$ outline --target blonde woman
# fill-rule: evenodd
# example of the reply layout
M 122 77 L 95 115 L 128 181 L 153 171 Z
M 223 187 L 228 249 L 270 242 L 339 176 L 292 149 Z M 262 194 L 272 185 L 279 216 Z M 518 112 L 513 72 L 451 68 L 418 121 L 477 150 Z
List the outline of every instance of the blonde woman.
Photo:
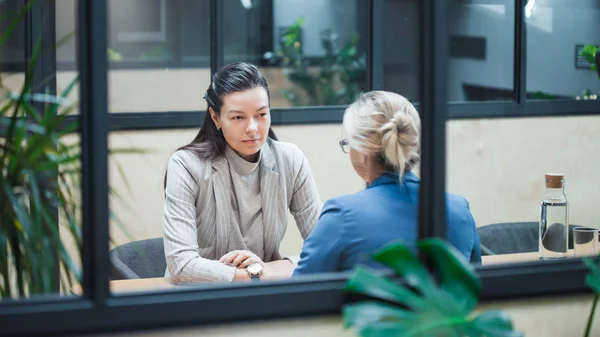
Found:
M 364 94 L 346 110 L 343 122 L 344 131 L 349 137 L 340 141 L 343 151 L 349 154 L 354 170 L 369 185 L 366 189 L 357 193 L 333 198 L 326 203 L 316 226 L 306 240 L 294 275 L 347 270 L 358 264 L 369 264 L 370 255 L 392 241 L 403 241 L 408 245 L 414 247 L 417 237 L 417 216 L 420 181 L 411 171 L 419 162 L 420 118 L 414 106 L 405 98 L 398 94 L 384 91 L 372 91 Z M 459 195 L 447 194 L 447 229 L 448 239 L 470 262 L 481 263 L 481 258 L 478 233 L 467 201 Z

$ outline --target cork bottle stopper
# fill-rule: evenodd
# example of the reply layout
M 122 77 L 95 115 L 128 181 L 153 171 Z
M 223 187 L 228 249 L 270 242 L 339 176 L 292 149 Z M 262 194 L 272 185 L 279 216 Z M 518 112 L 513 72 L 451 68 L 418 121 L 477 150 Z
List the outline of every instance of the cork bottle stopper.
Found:
M 545 174 L 545 186 L 548 188 L 562 188 L 564 184 L 564 174 L 552 173 L 549 173 Z

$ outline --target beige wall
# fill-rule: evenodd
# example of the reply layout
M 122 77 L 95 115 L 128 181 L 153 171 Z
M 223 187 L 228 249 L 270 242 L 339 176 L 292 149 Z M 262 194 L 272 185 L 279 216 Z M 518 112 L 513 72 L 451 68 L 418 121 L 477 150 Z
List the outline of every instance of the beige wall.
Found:
M 568 199 L 571 204 L 571 223 L 600 227 L 600 213 L 597 209 L 594 196 L 600 189 L 600 181 L 595 175 L 600 163 L 600 136 L 597 132 L 600 128 L 600 117 L 573 117 L 569 118 L 546 118 L 454 121 L 448 122 L 447 190 L 465 196 L 469 201 L 478 226 L 496 222 L 537 221 L 539 204 L 544 192 L 544 172 L 558 172 L 566 173 Z M 174 149 L 192 139 L 197 129 L 113 133 L 110 137 L 111 147 L 140 147 L 150 149 L 148 154 L 116 156 L 111 162 L 121 164 L 131 187 L 131 192 L 126 191 L 116 169 L 111 170 L 111 185 L 120 191 L 126 204 L 114 201 L 110 204 L 124 222 L 134 239 L 162 236 L 162 180 L 167 160 Z M 352 169 L 346 155 L 341 152 L 337 143 L 341 125 L 308 125 L 304 126 L 279 126 L 275 128 L 280 138 L 298 145 L 307 156 L 323 200 L 338 195 L 358 191 L 364 186 Z M 282 249 L 284 253 L 292 253 L 302 245 L 292 222 Z M 114 229 L 113 236 L 119 243 L 128 241 Z
M 599 165 L 600 137 L 596 131 L 600 126 L 600 117 L 553 118 L 488 119 L 451 121 L 447 123 L 447 191 L 464 195 L 469 201 L 478 226 L 498 222 L 536 221 L 543 192 L 543 174 L 547 172 L 561 172 L 566 174 L 566 187 L 571 209 L 571 223 L 589 226 L 600 227 L 600 213 L 594 205 L 594 192 L 600 190 L 600 182 L 594 174 Z M 112 200 L 111 205 L 123 221 L 133 240 L 161 236 L 162 188 L 162 177 L 167 160 L 174 149 L 192 139 L 197 129 L 112 133 L 109 141 L 113 148 L 140 147 L 150 151 L 144 155 L 115 156 L 113 162 L 122 165 L 132 191 L 127 191 L 114 166 L 111 172 L 111 184 L 122 196 L 122 201 Z M 111 71 L 109 78 L 110 111 L 183 111 L 203 108 L 200 92 L 208 82 L 209 74 L 206 69 L 187 69 L 183 70 L 125 70 Z M 309 125 L 305 126 L 280 126 L 275 127 L 281 139 L 295 143 L 304 151 L 310 162 L 323 199 L 359 190 L 363 186 L 351 168 L 345 155 L 340 152 L 337 143 L 340 133 L 340 125 Z M 291 229 L 281 249 L 285 252 L 296 251 L 300 246 L 296 230 Z M 273 87 L 280 88 L 288 85 L 280 71 L 272 69 L 265 73 Z M 18 89 L 22 81 L 22 74 L 4 75 L 3 80 L 9 88 Z M 60 72 L 57 76 L 58 88 L 64 88 L 74 76 L 75 72 Z M 116 226 L 112 231 L 114 240 L 119 244 L 129 241 Z M 77 99 L 77 89 L 71 97 Z
M 112 186 L 119 190 L 124 203 L 113 198 L 110 205 L 126 226 L 128 232 L 135 239 L 139 239 L 162 236 L 163 177 L 169 157 L 176 148 L 190 141 L 198 130 L 128 132 L 121 132 L 110 134 L 110 148 L 123 147 L 139 147 L 149 149 L 149 153 L 137 155 L 117 155 L 111 162 L 110 180 Z M 364 184 L 354 173 L 350 165 L 348 157 L 340 149 L 338 143 L 340 132 L 340 125 L 277 127 L 275 130 L 279 138 L 299 145 L 308 159 L 322 199 L 325 200 L 336 195 L 355 192 L 363 188 Z M 281 250 L 283 254 L 299 254 L 302 241 L 290 215 L 290 225 Z M 118 226 L 112 225 L 111 231 L 113 237 L 117 243 L 128 242 L 127 238 Z M 131 188 L 128 192 L 116 166 L 117 162 L 121 166 Z
M 600 126 L 600 117 L 565 117 L 561 118 L 538 118 L 459 120 L 447 122 L 447 190 L 464 196 L 470 201 L 473 214 L 479 226 L 497 222 L 536 221 L 539 213 L 539 204 L 544 192 L 543 180 L 545 172 L 561 172 L 566 174 L 566 188 L 570 204 L 571 223 L 589 226 L 600 227 L 600 213 L 594 205 L 595 191 L 600 190 L 600 182 L 594 174 L 600 163 L 600 136 L 596 131 Z M 162 176 L 169 156 L 177 147 L 191 141 L 197 129 L 183 130 L 165 130 L 113 133 L 110 137 L 110 147 L 140 147 L 149 150 L 146 154 L 114 157 L 113 164 L 118 162 L 123 168 L 132 190 L 128 192 L 113 166 L 111 172 L 111 186 L 120 191 L 123 201 L 112 201 L 111 205 L 123 221 L 134 239 L 161 236 Z M 180 111 L 203 109 L 201 94 L 210 77 L 207 69 L 192 69 L 176 70 L 112 70 L 109 77 L 110 111 Z M 305 126 L 279 126 L 275 128 L 281 139 L 295 143 L 302 149 L 308 158 L 323 200 L 339 194 L 357 191 L 363 187 L 337 144 L 340 134 L 340 125 L 309 125 Z M 265 74 L 274 89 L 274 99 L 278 99 L 278 89 L 289 85 L 279 69 L 268 69 Z M 301 243 L 296 241 L 296 233 L 292 229 L 282 248 L 284 252 L 297 250 Z M 75 73 L 63 72 L 58 74 L 59 87 L 65 86 Z M 119 244 L 128 241 L 116 230 L 112 230 L 113 236 Z
M 108 74 L 108 84 L 109 112 L 124 112 L 128 113 L 141 112 L 186 111 L 194 111 L 206 109 L 206 104 L 202 98 L 210 82 L 210 68 L 168 69 L 150 69 L 111 70 Z M 277 108 L 290 107 L 290 103 L 281 95 L 281 89 L 293 87 L 279 68 L 262 68 L 261 71 L 270 85 L 272 106 Z M 76 71 L 59 71 L 57 75 L 57 88 L 59 93 L 70 84 L 77 75 Z M 78 101 L 79 91 L 76 86 L 69 96 L 73 101 Z M 80 111 L 76 109 L 72 112 L 76 115 Z
M 537 221 L 539 216 L 539 205 L 544 192 L 544 174 L 550 172 L 560 172 L 566 175 L 566 192 L 570 205 L 570 223 L 596 227 L 600 227 L 600 212 L 595 201 L 595 196 L 600 189 L 600 181 L 597 174 L 600 164 L 600 117 L 564 117 L 562 118 L 534 118 L 451 121 L 447 123 L 447 190 L 464 196 L 471 202 L 471 208 L 478 225 L 500 222 L 525 221 Z
M 571 297 L 495 303 L 481 306 L 478 310 L 501 309 L 506 311 L 510 315 L 517 330 L 525 332 L 525 337 L 560 337 L 583 336 L 592 299 L 588 296 Z M 142 332 L 115 334 L 110 336 L 168 337 L 172 336 L 183 337 L 199 336 L 208 337 L 234 336 L 241 337 L 255 337 L 303 336 L 307 337 L 320 336 L 352 336 L 351 331 L 346 331 L 342 328 L 340 316 L 318 318 L 277 320 L 262 322 L 192 328 L 183 328 Z M 591 336 L 600 336 L 600 321 L 597 317 L 592 328 Z

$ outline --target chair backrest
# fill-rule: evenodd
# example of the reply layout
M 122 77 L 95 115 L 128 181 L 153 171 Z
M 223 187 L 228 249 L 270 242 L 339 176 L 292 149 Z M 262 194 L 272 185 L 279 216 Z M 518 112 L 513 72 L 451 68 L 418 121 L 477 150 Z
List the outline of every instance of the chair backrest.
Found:
M 164 246 L 162 238 L 149 239 L 131 242 L 114 248 L 109 253 L 109 257 L 111 262 L 110 279 L 112 280 L 131 279 L 163 277 L 166 269 L 166 262 L 164 254 Z
M 499 223 L 482 226 L 478 228 L 480 238 L 482 255 L 507 254 L 516 253 L 535 252 L 539 250 L 539 222 L 514 222 L 512 223 Z M 576 225 L 569 225 L 569 235 L 568 248 L 573 249 L 573 243 L 572 232 Z M 553 227 L 548 229 L 552 231 Z M 550 241 L 548 245 L 552 244 Z

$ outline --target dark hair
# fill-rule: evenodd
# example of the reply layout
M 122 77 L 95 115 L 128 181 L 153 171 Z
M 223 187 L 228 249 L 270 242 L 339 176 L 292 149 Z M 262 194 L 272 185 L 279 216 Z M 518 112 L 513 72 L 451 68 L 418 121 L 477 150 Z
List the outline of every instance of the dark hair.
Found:
M 224 97 L 231 93 L 240 92 L 260 87 L 264 88 L 267 93 L 270 107 L 270 90 L 267 82 L 256 66 L 250 63 L 242 62 L 236 62 L 225 66 L 215 73 L 209 86 L 204 95 L 207 105 L 205 117 L 202 125 L 198 133 L 190 143 L 176 150 L 187 150 L 191 152 L 201 160 L 211 160 L 224 154 L 226 143 L 223 134 L 216 127 L 209 112 L 210 107 L 216 114 L 220 114 Z M 272 139 L 277 140 L 275 133 L 269 127 L 268 137 Z M 164 184 L 166 189 L 166 175 L 165 173 Z

